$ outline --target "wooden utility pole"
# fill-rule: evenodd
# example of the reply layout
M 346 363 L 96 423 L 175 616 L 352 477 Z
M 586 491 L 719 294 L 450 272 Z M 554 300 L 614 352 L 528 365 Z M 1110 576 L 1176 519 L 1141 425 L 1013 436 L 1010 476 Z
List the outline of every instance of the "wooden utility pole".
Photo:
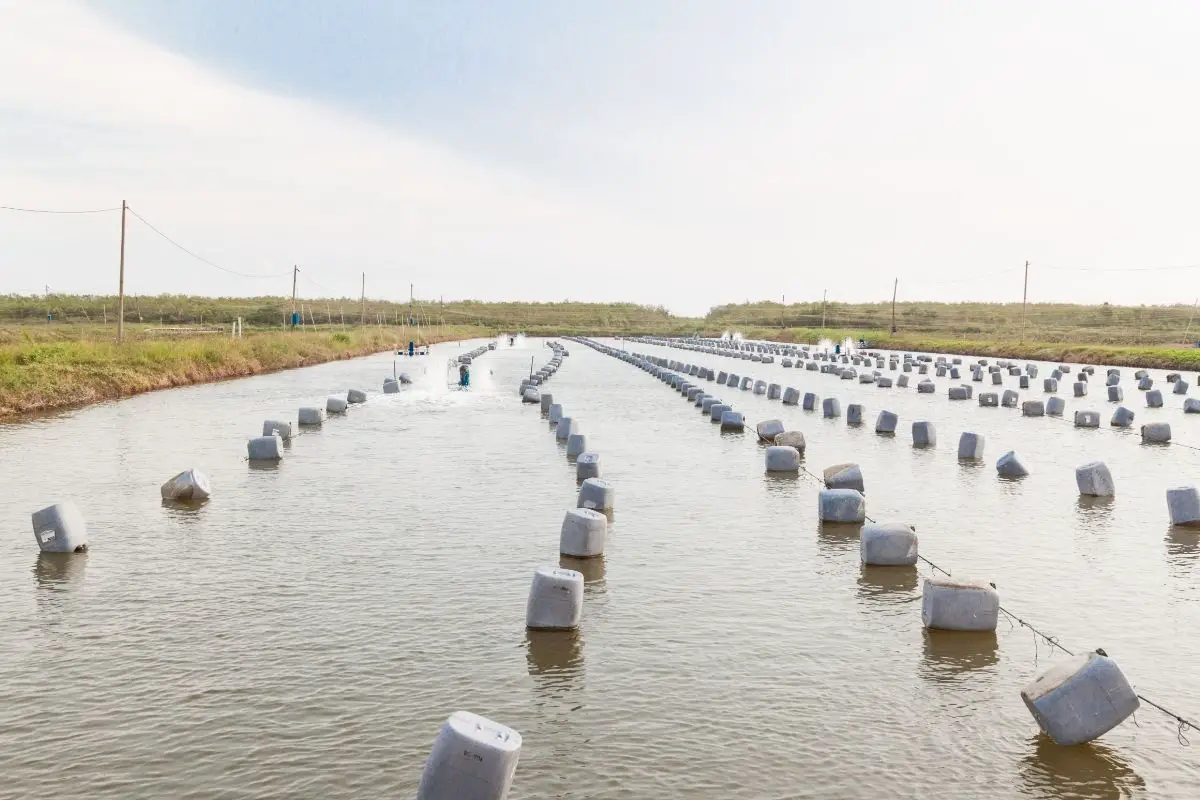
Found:
M 292 310 L 291 323 L 291 327 L 296 327 L 296 312 L 297 310 L 296 303 L 298 269 L 298 265 L 294 265 L 293 272 Z
M 1025 263 L 1024 276 L 1023 302 L 1022 307 L 1022 329 L 1020 339 L 1022 342 L 1027 322 L 1027 297 L 1028 283 L 1029 263 L 1028 259 Z
M 892 318 L 891 331 L 893 334 L 897 332 L 896 321 L 896 301 L 898 286 L 898 277 L 894 279 L 894 286 L 892 302 Z
M 823 290 L 822 311 L 822 319 L 821 328 L 823 331 L 825 327 L 826 317 L 826 305 L 827 289 Z
M 365 327 L 365 316 L 366 312 L 365 301 L 365 271 L 362 275 L 361 317 L 360 325 Z
M 123 199 L 122 204 L 120 236 L 119 279 L 118 312 L 117 339 L 118 343 L 123 342 L 124 330 L 124 279 L 126 224 L 126 215 L 127 203 Z

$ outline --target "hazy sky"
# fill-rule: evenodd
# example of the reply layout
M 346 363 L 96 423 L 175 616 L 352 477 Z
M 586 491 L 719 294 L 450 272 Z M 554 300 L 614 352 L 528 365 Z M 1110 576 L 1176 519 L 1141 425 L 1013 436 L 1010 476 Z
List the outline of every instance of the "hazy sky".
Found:
M 1200 2 L 985 2 L 625 0 L 321 0 L 0 0 L 0 205 L 69 209 L 117 207 L 123 199 L 169 236 L 222 267 L 267 278 L 232 275 L 191 259 L 131 217 L 127 250 L 127 290 L 134 293 L 286 294 L 293 262 L 301 265 L 301 294 L 357 296 L 363 270 L 371 297 L 406 298 L 410 280 L 425 298 L 628 300 L 699 314 L 714 304 L 757 298 L 887 300 L 898 276 L 901 298 L 1020 300 L 1022 264 L 1031 260 L 1031 299 L 1130 303 L 1191 302 L 1200 291 L 1200 266 L 1200 251 Z M 115 214 L 57 216 L 0 212 L 0 292 L 113 292 L 116 287 L 119 222 Z

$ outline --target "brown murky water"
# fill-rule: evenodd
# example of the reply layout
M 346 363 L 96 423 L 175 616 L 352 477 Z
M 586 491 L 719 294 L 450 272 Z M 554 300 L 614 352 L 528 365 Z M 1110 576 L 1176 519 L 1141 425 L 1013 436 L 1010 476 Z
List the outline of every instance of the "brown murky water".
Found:
M 1173 724 L 1148 708 L 1092 746 L 1063 749 L 1041 739 L 1017 692 L 1055 656 L 1026 630 L 1002 624 L 996 636 L 934 636 L 920 627 L 920 574 L 860 568 L 856 529 L 818 524 L 813 481 L 767 477 L 754 435 L 723 435 L 670 388 L 629 365 L 577 345 L 548 388 L 582 424 L 619 494 L 606 557 L 586 567 L 584 624 L 575 635 L 526 634 L 524 600 L 534 566 L 556 562 L 561 514 L 575 501 L 574 471 L 535 408 L 519 403 L 515 384 L 550 352 L 535 341 L 479 358 L 471 393 L 445 391 L 445 361 L 475 344 L 436 346 L 414 388 L 398 396 L 378 394 L 390 355 L 148 395 L 0 430 L 0 796 L 78 798 L 411 797 L 438 724 L 454 709 L 469 709 L 516 727 L 525 740 L 512 798 L 1193 798 L 1200 795 L 1200 756 L 1177 742 Z M 868 480 L 868 514 L 919 526 L 923 554 L 956 572 L 995 580 L 1007 607 L 1077 649 L 1105 647 L 1142 693 L 1190 715 L 1199 715 L 1200 535 L 1168 528 L 1164 488 L 1200 480 L 1200 451 L 1140 445 L 1135 437 L 946 400 L 944 379 L 935 395 L 863 386 L 814 373 L 741 362 L 733 371 L 867 405 L 867 424 L 858 429 L 730 388 L 718 392 L 754 421 L 775 416 L 808 435 L 807 467 L 858 460 Z M 352 386 L 373 389 L 369 403 L 297 439 L 279 468 L 255 470 L 242 461 L 246 440 L 263 421 Z M 88 518 L 93 550 L 84 557 L 38 558 L 28 513 L 69 496 Z M 198 512 L 163 508 L 156 487 L 188 465 L 210 472 L 216 495 Z M 1119 488 L 1112 502 L 1080 503 L 1072 470 L 1094 457 L 1107 460 Z M 1145 409 L 1126 372 L 1127 405 L 1145 419 L 1169 419 L 1177 441 L 1200 445 L 1200 418 L 1182 416 L 1176 395 L 1159 411 Z M 1033 473 L 1022 481 L 1001 481 L 991 465 L 1007 449 L 1017 449 Z M 986 434 L 985 461 L 966 465 L 955 458 L 959 431 Z M 912 450 L 906 431 L 913 418 L 935 421 L 940 443 L 932 450 Z M 731 360 L 636 344 L 635 349 L 730 370 Z M 882 407 L 902 415 L 896 438 L 875 436 L 873 418 Z M 1102 410 L 1106 423 L 1111 405 L 1096 396 L 1067 406 Z

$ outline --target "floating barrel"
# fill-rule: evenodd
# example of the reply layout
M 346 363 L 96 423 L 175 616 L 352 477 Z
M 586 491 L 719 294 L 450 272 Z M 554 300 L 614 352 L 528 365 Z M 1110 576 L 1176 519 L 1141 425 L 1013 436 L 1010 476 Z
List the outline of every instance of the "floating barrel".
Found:
M 525 389 L 522 398 L 523 403 L 528 404 L 540 404 L 541 400 L 540 392 L 534 388 L 530 387 Z
M 361 404 L 367 402 L 367 396 L 365 392 L 355 389 L 348 390 L 346 399 L 349 404 Z
M 717 423 L 721 422 L 725 412 L 732 410 L 728 404 L 714 403 L 710 408 L 710 417 L 712 422 Z
M 560 554 L 577 558 L 588 558 L 602 555 L 606 544 L 607 526 L 607 519 L 601 512 L 587 508 L 582 507 L 567 510 L 560 532 Z
M 948 391 L 948 396 L 950 400 L 968 400 L 968 395 L 966 387 L 959 387 L 950 387 Z M 983 405 L 983 396 L 981 393 L 980 400 L 980 404 Z
M 700 409 L 701 407 L 701 414 L 706 415 L 711 415 L 711 410 L 714 405 L 720 404 L 719 398 L 707 397 L 701 402 Z
M 1045 403 L 1039 400 L 1034 400 L 1030 401 L 1026 401 L 1022 403 L 1022 415 L 1028 417 L 1039 417 L 1044 416 L 1046 412 Z
M 773 437 L 776 445 L 791 447 L 803 455 L 806 445 L 805 439 L 803 433 L 798 431 L 785 431 Z
M 417 800 L 504 800 L 509 792 L 518 763 L 522 741 L 517 731 L 472 713 L 457 711 L 444 723 L 435 740 L 429 757 L 425 765 L 417 792 Z
M 1051 397 L 1046 402 L 1046 414 L 1053 416 L 1062 416 L 1065 411 L 1065 400 L 1058 397 Z
M 535 572 L 527 601 L 526 618 L 526 628 L 537 630 L 570 630 L 578 627 L 582 610 L 583 586 L 583 574 L 577 571 L 550 566 L 538 568 Z
M 800 452 L 795 447 L 779 445 L 771 445 L 766 450 L 765 460 L 766 472 L 798 472 L 800 465 Z
M 556 440 L 567 440 L 571 434 L 576 434 L 580 432 L 579 422 L 572 418 L 564 416 L 559 421 L 556 427 Z
M 207 475 L 195 469 L 189 469 L 178 474 L 163 484 L 160 488 L 160 496 L 165 500 L 183 503 L 198 503 L 208 499 L 211 494 L 211 483 Z
M 1120 405 L 1114 412 L 1112 419 L 1110 421 L 1110 426 L 1115 427 L 1127 428 L 1130 427 L 1135 417 L 1134 412 Z
M 581 433 L 571 433 L 567 438 L 567 442 L 566 449 L 568 458 L 575 458 L 587 450 L 587 439 L 585 434 Z
M 1148 423 L 1141 427 L 1141 435 L 1143 443 L 1159 444 L 1171 441 L 1171 429 L 1169 424 L 1164 422 Z
M 897 377 L 896 386 L 899 388 L 907 388 L 909 385 L 909 375 L 901 375 Z
M 1123 388 L 1117 385 L 1111 385 L 1107 387 L 1108 399 L 1111 402 L 1119 402 L 1123 401 Z
M 1174 384 L 1173 393 L 1179 395 L 1187 394 L 1189 389 L 1189 384 L 1185 381 L 1181 379 L 1177 379 Z
M 577 482 L 581 482 L 589 478 L 597 478 L 601 477 L 600 454 L 595 452 L 581 452 L 576 459 L 576 476 Z
M 1028 471 L 1019 459 L 1014 451 L 1009 451 L 1002 456 L 997 462 L 996 467 L 998 473 L 1001 477 L 1012 478 L 1020 478 L 1029 475 Z
M 863 563 L 870 566 L 910 566 L 915 564 L 918 558 L 918 539 L 915 532 L 910 526 L 900 523 L 871 523 L 863 526 L 860 532 L 860 558 Z
M 893 385 L 893 380 L 889 377 L 883 376 L 879 376 L 875 381 L 877 388 L 891 388 Z
M 793 387 L 787 387 L 783 393 L 782 402 L 785 405 L 798 405 L 800 398 L 799 390 Z
M 1021 692 L 1022 699 L 1044 733 L 1058 745 L 1069 746 L 1083 744 L 1094 740 L 1118 725 L 1134 713 L 1140 705 L 1138 697 L 1115 662 L 1099 650 L 1070 657 L 1049 667 Z
M 862 523 L 865 518 L 865 499 L 863 494 L 853 489 L 824 489 L 819 492 L 818 501 L 820 519 L 827 522 L 844 523 Z
M 1074 417 L 1074 423 L 1076 427 L 1087 428 L 1095 428 L 1100 426 L 1100 417 L 1098 412 L 1092 411 L 1076 411 Z
M 915 421 L 912 425 L 912 438 L 914 447 L 930 447 L 936 445 L 936 432 L 932 422 L 926 421 Z
M 63 501 L 44 508 L 32 514 L 31 519 L 34 536 L 40 551 L 44 553 L 68 553 L 83 552 L 88 549 L 88 535 L 86 525 L 82 515 L 73 502 Z
M 999 404 L 999 398 L 996 392 L 982 392 L 978 397 L 978 404 L 982 407 L 997 407 Z
M 278 435 L 281 439 L 288 440 L 292 438 L 292 426 L 289 422 L 285 422 L 276 420 L 264 420 L 262 435 L 267 436 Z
M 1151 390 L 1146 392 L 1145 399 L 1147 407 L 1152 408 L 1159 408 L 1163 406 L 1163 398 L 1160 390 Z
M 395 379 L 385 379 L 383 386 L 383 390 L 385 394 L 392 394 L 400 392 L 400 383 Z
M 561 404 L 555 403 L 551 403 L 548 412 L 548 419 L 549 423 L 556 426 L 561 420 L 563 416 L 563 408 Z
M 828 489 L 852 489 L 861 493 L 865 493 L 864 481 L 860 466 L 855 463 L 841 463 L 823 469 L 823 482 Z
M 1183 413 L 1188 414 L 1200 413 L 1200 399 L 1192 398 L 1185 398 L 1183 406 Z
M 1076 470 L 1076 477 L 1078 489 L 1081 495 L 1102 497 L 1113 496 L 1115 492 L 1115 487 L 1111 473 L 1105 463 L 1101 461 L 1094 461 L 1079 466 Z
M 1138 385 L 1138 389 L 1144 391 L 1150 390 L 1153 386 L 1153 381 L 1147 374 L 1139 379 Z
M 1006 408 L 1013 408 L 1017 407 L 1019 400 L 1019 393 L 1013 390 L 1005 390 L 1002 395 L 1001 401 L 1001 405 Z
M 894 434 L 898 423 L 898 415 L 893 412 L 884 410 L 878 415 L 875 429 L 876 433 L 883 434 Z
M 282 439 L 276 435 L 252 438 L 247 442 L 248 456 L 249 461 L 277 461 L 283 458 Z
M 803 410 L 808 411 L 812 411 L 816 410 L 819 399 L 814 393 L 809 392 L 804 394 L 803 401 Z
M 597 478 L 589 478 L 582 483 L 577 500 L 577 508 L 591 509 L 605 513 L 612 511 L 615 498 L 615 488 L 605 480 Z
M 918 393 L 929 393 L 931 394 L 935 392 L 936 386 L 934 383 L 928 380 L 922 380 L 917 387 Z
M 762 380 L 756 380 L 753 385 L 753 393 L 756 395 L 764 395 L 767 391 L 767 383 Z
M 319 426 L 326 420 L 326 413 L 324 409 L 309 407 L 299 409 L 298 416 L 299 425 Z
M 1194 486 L 1187 486 L 1167 489 L 1166 496 L 1171 525 L 1184 526 L 1200 526 L 1200 492 Z
M 961 459 L 975 459 L 983 457 L 985 442 L 985 438 L 983 435 L 970 432 L 963 432 L 960 437 L 958 449 L 958 457 Z
M 828 418 L 835 418 L 841 416 L 841 408 L 840 401 L 836 398 L 825 398 L 822 402 L 823 417 Z
M 767 396 L 769 400 L 777 400 L 781 398 L 782 389 L 780 385 L 772 382 L 768 387 Z
M 1058 389 L 1058 379 L 1051 377 L 1043 380 L 1044 391 L 1048 393 L 1056 393 Z
M 1087 395 L 1087 389 L 1088 385 L 1086 381 L 1078 381 L 1073 384 L 1074 397 L 1083 397 Z
M 773 442 L 776 436 L 785 431 L 785 427 L 781 420 L 775 419 L 771 419 L 760 423 L 755 427 L 759 438 L 769 442 Z
M 726 432 L 742 432 L 744 429 L 744 416 L 740 413 L 730 409 L 723 412 L 720 421 L 721 431 Z
M 987 582 L 938 576 L 926 578 L 923 583 L 922 602 L 922 623 L 927 628 L 955 631 L 996 631 L 999 612 L 999 595 L 995 588 Z
M 541 413 L 548 414 L 552 404 L 553 404 L 553 395 L 550 393 L 541 393 L 539 400 Z
M 861 425 L 865 408 L 860 404 L 852 403 L 847 406 L 846 420 L 848 425 Z

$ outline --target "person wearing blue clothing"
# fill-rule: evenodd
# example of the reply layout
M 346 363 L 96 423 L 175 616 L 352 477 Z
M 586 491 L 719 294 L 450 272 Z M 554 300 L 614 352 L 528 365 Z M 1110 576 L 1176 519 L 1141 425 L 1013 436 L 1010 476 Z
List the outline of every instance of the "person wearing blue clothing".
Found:
M 469 387 L 470 379 L 470 374 L 468 366 L 465 364 L 461 364 L 459 368 L 459 386 L 465 388 Z

